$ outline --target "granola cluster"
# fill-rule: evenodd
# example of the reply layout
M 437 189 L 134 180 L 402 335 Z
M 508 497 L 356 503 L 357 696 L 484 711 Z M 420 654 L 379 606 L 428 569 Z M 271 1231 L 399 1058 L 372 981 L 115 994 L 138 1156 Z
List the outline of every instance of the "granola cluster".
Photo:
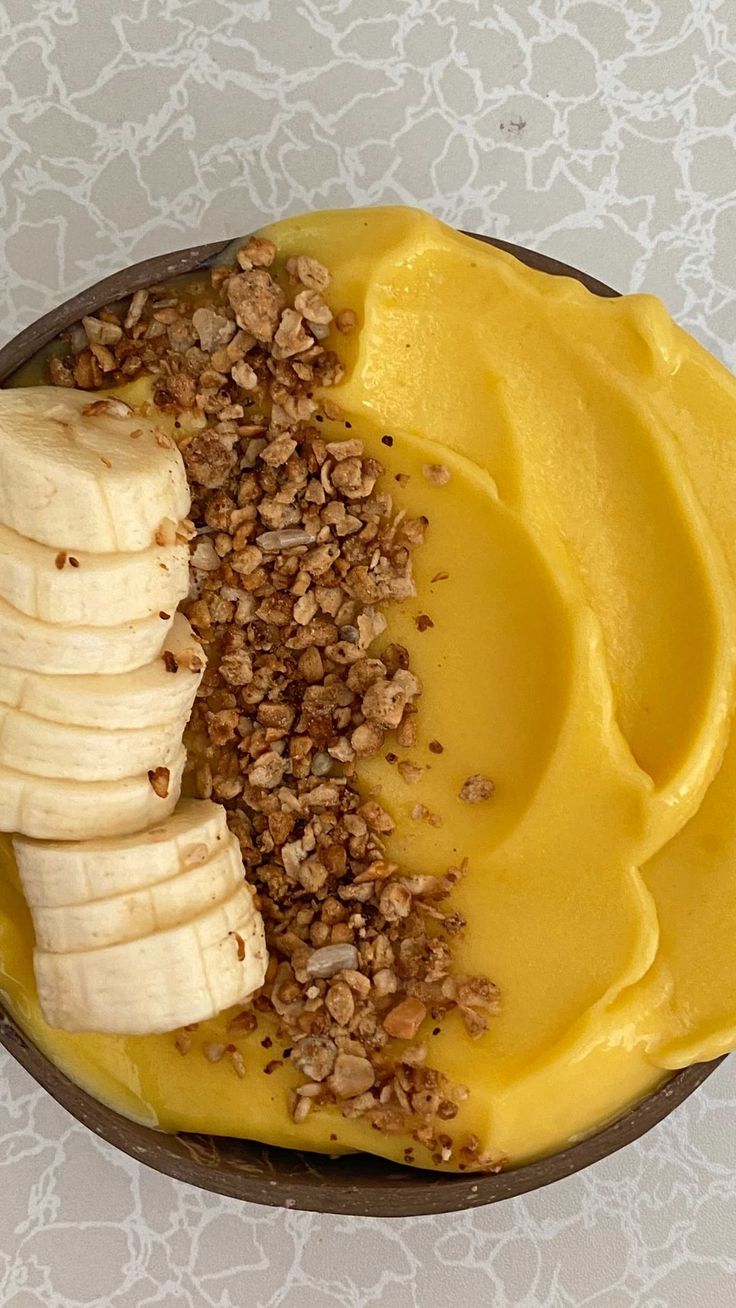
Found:
M 90 388 L 123 382 L 143 371 L 154 375 L 154 406 L 173 415 L 192 490 L 192 596 L 183 608 L 206 648 L 208 663 L 185 739 L 195 793 L 225 804 L 264 917 L 271 960 L 266 985 L 252 1008 L 275 1014 L 285 1051 L 264 1069 L 272 1072 L 287 1055 L 304 1079 L 290 1097 L 290 1112 L 297 1123 L 325 1104 L 338 1105 L 344 1117 L 366 1118 L 377 1131 L 409 1134 L 439 1162 L 453 1158 L 459 1168 L 498 1165 L 471 1139 L 453 1139 L 450 1126 L 465 1090 L 450 1086 L 429 1061 L 428 1040 L 446 1014 L 455 1009 L 472 1037 L 481 1036 L 498 1001 L 496 987 L 484 977 L 459 977 L 452 970 L 452 943 L 465 921 L 444 903 L 465 869 L 450 867 L 443 876 L 409 874 L 388 857 L 391 814 L 355 784 L 358 760 L 413 743 L 421 685 L 403 645 L 383 643 L 386 605 L 413 596 L 412 551 L 422 542 L 428 521 L 398 513 L 381 481 L 382 467 L 350 433 L 350 424 L 321 393 L 343 376 L 338 356 L 323 345 L 333 325 L 327 268 L 308 256 L 289 259 L 278 277 L 271 271 L 277 249 L 268 239 L 252 238 L 237 254 L 237 266 L 213 270 L 210 287 L 137 291 L 122 314 L 113 308 L 85 321 L 75 354 L 50 361 L 51 381 Z M 491 797 L 493 784 L 479 776 L 468 779 L 461 797 L 474 804 Z M 215 1062 L 229 1052 L 238 1076 L 246 1070 L 240 1051 L 225 1043 L 209 1045 L 204 1054 Z M 255 1029 L 258 1020 L 249 1008 L 231 1022 L 231 1035 Z M 348 308 L 337 314 L 338 331 L 353 331 L 357 316 Z M 424 473 L 437 487 L 447 484 L 448 471 L 432 464 Z M 407 784 L 418 780 L 420 770 L 406 759 L 398 765 Z M 419 804 L 415 820 L 440 821 Z M 187 1032 L 176 1037 L 180 1053 L 191 1048 Z

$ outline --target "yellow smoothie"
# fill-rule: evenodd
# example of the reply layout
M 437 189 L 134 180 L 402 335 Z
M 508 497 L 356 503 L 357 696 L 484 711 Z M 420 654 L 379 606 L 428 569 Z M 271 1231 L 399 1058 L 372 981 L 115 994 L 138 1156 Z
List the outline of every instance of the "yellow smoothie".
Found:
M 425 542 L 415 555 L 417 597 L 388 609 L 386 638 L 406 645 L 423 684 L 416 746 L 398 753 L 425 769 L 409 788 L 385 755 L 359 763 L 359 786 L 389 810 L 396 823 L 388 854 L 410 872 L 435 873 L 466 857 L 469 871 L 452 896 L 468 927 L 454 948 L 457 972 L 489 974 L 501 989 L 501 1009 L 477 1042 L 452 1014 L 427 1040 L 431 1064 L 467 1090 L 452 1132 L 477 1134 L 484 1150 L 516 1163 L 562 1146 L 617 1114 L 677 1068 L 736 1046 L 736 741 L 731 743 L 736 643 L 736 382 L 648 296 L 598 299 L 573 280 L 540 274 L 412 209 L 393 208 L 312 214 L 267 228 L 281 259 L 311 254 L 331 270 L 330 302 L 357 312 L 357 331 L 332 343 L 347 366 L 344 381 L 329 393 L 371 455 L 381 460 L 397 506 L 430 519 Z M 31 922 L 20 893 L 8 840 L 3 840 L 0 886 L 0 977 L 9 1006 L 29 1035 L 71 1078 L 122 1112 L 167 1130 L 195 1130 L 329 1152 L 361 1149 L 402 1160 L 408 1142 L 325 1108 L 296 1125 L 287 1111 L 286 1090 L 299 1081 L 267 1016 L 250 1035 L 233 1037 L 245 1060 L 245 1078 L 236 1078 L 230 1065 L 178 1054 L 171 1035 L 123 1038 L 52 1031 L 40 1015 L 33 982 Z M 458 790 L 472 772 L 495 779 L 490 804 L 463 805 Z M 194 1045 L 224 1038 L 228 1014 L 194 1032 Z M 424 476 L 426 464 L 442 464 L 452 475 L 440 486 Z M 411 819 L 416 803 L 441 817 L 439 827 Z M 132 401 L 146 397 L 145 382 L 121 391 Z M 326 440 L 345 435 L 341 424 L 324 421 Z M 413 1162 L 431 1166 L 428 1153 L 415 1144 Z

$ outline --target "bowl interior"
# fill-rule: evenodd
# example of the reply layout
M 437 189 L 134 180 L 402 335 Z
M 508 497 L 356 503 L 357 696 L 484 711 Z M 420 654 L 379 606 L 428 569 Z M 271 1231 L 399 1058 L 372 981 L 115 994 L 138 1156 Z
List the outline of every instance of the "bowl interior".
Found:
M 640 1137 L 688 1097 L 716 1068 L 721 1059 L 687 1068 L 666 1079 L 654 1092 L 599 1131 L 557 1153 L 495 1175 L 433 1173 L 391 1164 L 366 1155 L 351 1155 L 338 1159 L 227 1138 L 187 1135 L 170 1136 L 125 1119 L 74 1084 L 26 1037 L 11 1015 L 0 1008 L 0 1042 L 61 1105 L 96 1134 L 155 1170 L 211 1191 L 257 1203 L 318 1212 L 382 1217 L 433 1214 L 475 1207 L 532 1191 L 577 1171 Z M 38 351 L 72 323 L 139 288 L 218 262 L 238 241 L 197 246 L 144 261 L 96 284 L 31 325 L 0 351 L 0 384 L 4 383 Z M 614 296 L 619 293 L 584 273 L 547 256 L 490 237 L 478 236 L 479 240 L 503 249 L 530 266 L 551 275 L 574 277 L 599 296 Z

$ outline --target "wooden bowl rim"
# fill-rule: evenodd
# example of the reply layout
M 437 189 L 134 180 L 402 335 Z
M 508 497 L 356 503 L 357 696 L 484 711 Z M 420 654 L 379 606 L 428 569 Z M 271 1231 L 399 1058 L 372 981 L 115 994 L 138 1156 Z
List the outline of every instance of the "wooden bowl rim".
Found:
M 640 1137 L 665 1118 L 709 1077 L 723 1059 L 697 1064 L 674 1073 L 654 1091 L 603 1128 L 560 1151 L 495 1175 L 433 1173 L 400 1166 L 362 1153 L 335 1158 L 244 1141 L 199 1135 L 168 1135 L 125 1118 L 80 1088 L 35 1046 L 8 1012 L 0 1006 L 0 1043 L 63 1108 L 102 1139 L 160 1173 L 210 1191 L 249 1202 L 322 1213 L 378 1217 L 402 1217 L 460 1211 L 532 1192 L 609 1156 Z M 0 385 L 64 329 L 88 314 L 139 289 L 222 261 L 242 242 L 238 239 L 190 247 L 141 261 L 94 284 L 31 324 L 0 350 Z M 620 293 L 579 270 L 546 255 L 491 237 L 470 233 L 475 238 L 506 251 L 530 267 L 552 275 L 573 277 L 598 296 L 613 297 Z

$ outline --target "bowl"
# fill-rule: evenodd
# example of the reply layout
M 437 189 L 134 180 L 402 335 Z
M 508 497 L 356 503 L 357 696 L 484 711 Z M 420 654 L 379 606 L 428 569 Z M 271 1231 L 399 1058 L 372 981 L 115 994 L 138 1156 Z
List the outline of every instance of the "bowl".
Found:
M 73 1116 L 101 1138 L 160 1173 L 216 1193 L 260 1204 L 325 1213 L 378 1217 L 429 1215 L 478 1207 L 536 1190 L 606 1157 L 645 1134 L 684 1101 L 714 1071 L 722 1059 L 691 1066 L 667 1078 L 652 1093 L 600 1129 L 560 1151 L 494 1175 L 436 1173 L 400 1166 L 360 1153 L 334 1159 L 318 1154 L 282 1149 L 236 1139 L 187 1134 L 169 1135 L 126 1119 L 75 1085 L 29 1040 L 11 1015 L 0 1007 L 0 1042 L 45 1090 Z M 69 325 L 140 288 L 217 263 L 241 242 L 223 241 L 150 258 L 101 281 L 41 318 L 0 350 L 0 385 Z M 531 267 L 551 275 L 574 277 L 599 296 L 614 296 L 619 293 L 582 272 L 542 254 L 494 238 L 477 236 L 480 240 L 504 250 Z

